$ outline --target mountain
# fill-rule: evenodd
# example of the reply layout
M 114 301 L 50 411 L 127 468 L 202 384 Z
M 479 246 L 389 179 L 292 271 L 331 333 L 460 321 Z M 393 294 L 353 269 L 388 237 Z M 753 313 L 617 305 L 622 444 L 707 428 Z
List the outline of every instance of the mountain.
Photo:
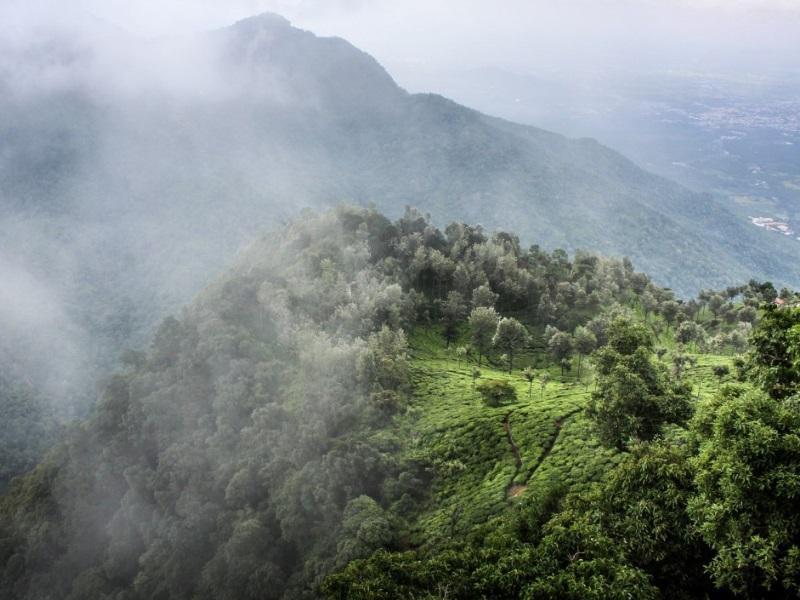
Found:
M 320 38 L 268 13 L 207 34 L 154 40 L 138 39 L 97 25 L 6 51 L 0 67 L 0 236 L 0 270 L 25 275 L 25 294 L 8 286 L 0 320 L 5 332 L 21 310 L 42 309 L 43 326 L 4 336 L 0 355 L 12 354 L 53 396 L 83 396 L 97 374 L 115 364 L 121 348 L 141 346 L 158 321 L 205 286 L 248 240 L 306 207 L 372 203 L 394 217 L 408 204 L 418 206 L 438 224 L 446 218 L 482 223 L 487 228 L 514 226 L 524 243 L 629 256 L 659 282 L 684 294 L 757 277 L 781 284 L 800 282 L 800 263 L 793 248 L 731 215 L 720 202 L 645 172 L 629 160 L 589 139 L 576 140 L 483 115 L 439 96 L 406 94 L 374 59 L 339 38 Z

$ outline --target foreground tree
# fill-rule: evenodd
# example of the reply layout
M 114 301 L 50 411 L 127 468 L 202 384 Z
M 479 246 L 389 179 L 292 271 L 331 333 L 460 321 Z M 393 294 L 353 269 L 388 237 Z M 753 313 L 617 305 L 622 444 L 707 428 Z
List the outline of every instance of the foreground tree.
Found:
M 788 397 L 800 391 L 800 308 L 779 308 L 769 305 L 765 307 L 763 315 L 751 338 L 752 349 L 749 356 L 750 371 L 755 383 L 773 398 L 779 399 Z
M 654 442 L 633 445 L 630 452 L 596 492 L 589 495 L 586 510 L 596 510 L 604 529 L 635 565 L 648 573 L 665 598 L 702 598 L 711 586 L 703 566 L 710 560 L 710 551 L 692 526 L 687 506 L 694 489 L 693 472 L 685 448 Z
M 474 308 L 483 307 L 490 308 L 494 308 L 495 304 L 499 298 L 498 294 L 494 293 L 488 285 L 484 284 L 474 289 L 472 296 L 472 304 Z
M 460 364 L 461 360 L 466 360 L 468 353 L 468 349 L 464 346 L 460 346 L 456 349 L 455 353 L 457 361 L 457 369 L 460 369 Z
M 685 345 L 694 342 L 698 342 L 702 340 L 704 334 L 701 328 L 693 321 L 684 321 L 676 330 L 675 337 L 678 342 Z
M 668 326 L 673 324 L 681 306 L 675 300 L 671 300 L 671 299 L 666 301 L 661 305 L 660 310 L 662 315 Z
M 708 568 L 716 584 L 739 595 L 754 598 L 787 598 L 800 596 L 800 520 L 797 513 L 797 504 L 800 492 L 800 401 L 796 398 L 775 401 L 762 391 L 747 391 L 729 386 L 715 399 L 702 405 L 693 421 L 693 430 L 700 440 L 698 456 L 693 461 L 697 493 L 688 506 L 698 531 L 716 553 Z
M 643 326 L 630 323 L 623 319 L 617 319 L 611 326 L 608 333 L 609 343 L 594 354 L 598 377 L 598 388 L 591 397 L 588 413 L 594 421 L 601 439 L 605 444 L 623 450 L 634 440 L 649 440 L 659 433 L 664 423 L 684 423 L 690 416 L 690 388 L 684 384 L 669 382 L 664 366 L 652 360 L 652 341 L 648 332 Z

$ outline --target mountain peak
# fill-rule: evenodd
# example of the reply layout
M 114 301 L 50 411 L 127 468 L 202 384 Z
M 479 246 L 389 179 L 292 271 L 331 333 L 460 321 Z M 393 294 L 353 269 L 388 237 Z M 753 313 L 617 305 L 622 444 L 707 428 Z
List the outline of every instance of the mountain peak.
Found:
M 294 104 L 332 109 L 342 114 L 360 113 L 365 110 L 382 113 L 395 108 L 403 93 L 390 76 L 374 58 L 339 37 L 320 37 L 311 32 L 295 27 L 285 18 L 274 13 L 267 12 L 237 22 L 220 32 L 227 38 L 228 64 L 237 68 L 245 66 L 258 75 L 253 80 L 257 86 L 267 83 L 269 93 L 274 94 L 278 90 L 283 97 L 291 98 Z

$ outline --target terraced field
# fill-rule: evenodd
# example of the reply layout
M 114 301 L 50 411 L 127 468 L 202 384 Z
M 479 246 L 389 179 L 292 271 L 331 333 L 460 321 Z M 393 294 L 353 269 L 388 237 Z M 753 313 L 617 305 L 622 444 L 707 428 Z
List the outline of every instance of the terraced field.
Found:
M 517 401 L 496 407 L 487 406 L 475 388 L 471 372 L 475 364 L 456 357 L 445 349 L 440 333 L 436 329 L 419 328 L 410 335 L 414 396 L 412 406 L 398 425 L 409 442 L 405 452 L 425 455 L 433 464 L 435 470 L 429 503 L 412 524 L 411 539 L 446 537 L 462 532 L 513 505 L 519 499 L 553 484 L 577 491 L 600 479 L 621 457 L 616 451 L 603 448 L 593 434 L 590 421 L 584 414 L 591 392 L 591 373 L 581 383 L 573 376 L 562 377 L 556 367 L 547 370 L 550 380 L 542 390 L 541 382 L 543 369 L 536 369 L 537 376 L 531 388 L 520 370 L 535 361 L 533 356 L 521 356 L 511 375 L 498 364 L 484 364 L 480 367 L 481 379 L 504 379 L 516 388 Z M 686 376 L 698 394 L 705 395 L 715 392 L 719 384 L 711 369 L 718 364 L 730 364 L 731 357 L 697 354 L 697 366 L 689 369 Z

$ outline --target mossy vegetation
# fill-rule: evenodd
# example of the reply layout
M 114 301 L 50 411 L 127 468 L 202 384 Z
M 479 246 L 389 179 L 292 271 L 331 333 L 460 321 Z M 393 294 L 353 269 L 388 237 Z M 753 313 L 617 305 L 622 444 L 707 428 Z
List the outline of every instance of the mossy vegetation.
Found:
M 483 361 L 478 379 L 473 381 L 472 372 L 477 360 L 458 357 L 452 349 L 467 341 L 467 329 L 447 347 L 440 326 L 416 326 L 409 336 L 413 398 L 406 413 L 395 420 L 394 430 L 404 433 L 407 457 L 424 457 L 433 467 L 430 497 L 417 513 L 408 516 L 408 543 L 412 546 L 470 531 L 474 527 L 510 509 L 526 496 L 539 494 L 554 486 L 573 492 L 587 490 L 593 482 L 601 481 L 623 458 L 623 454 L 602 445 L 590 420 L 585 413 L 594 385 L 593 371 L 589 366 L 579 381 L 576 368 L 562 377 L 558 367 L 546 363 L 541 353 L 533 349 L 520 355 L 517 371 L 509 374 L 501 361 Z M 719 386 L 713 371 L 714 366 L 732 364 L 732 356 L 697 354 L 697 363 L 689 366 L 683 376 L 699 398 L 711 397 Z M 515 390 L 517 399 L 494 406 L 485 403 L 479 389 L 483 382 L 503 382 Z M 533 364 L 544 366 L 534 369 L 535 377 L 532 387 L 522 372 Z M 515 453 L 507 438 L 509 429 L 522 463 L 517 467 Z M 550 379 L 542 391 L 539 383 L 544 374 Z M 678 430 L 665 435 L 681 435 Z

